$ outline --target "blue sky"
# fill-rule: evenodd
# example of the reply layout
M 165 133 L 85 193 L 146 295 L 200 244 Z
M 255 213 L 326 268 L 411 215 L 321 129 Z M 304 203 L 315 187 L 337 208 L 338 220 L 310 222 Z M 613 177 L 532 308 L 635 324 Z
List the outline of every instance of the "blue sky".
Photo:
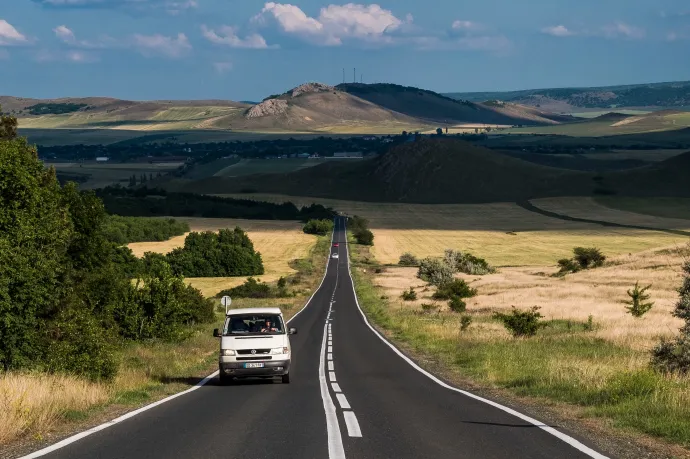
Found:
M 30 97 L 103 96 L 133 99 L 210 99 L 256 100 L 311 80 L 332 84 L 341 83 L 343 67 L 348 81 L 353 81 L 353 66 L 366 82 L 388 82 L 417 86 L 441 92 L 501 90 L 573 86 L 587 86 L 690 79 L 690 4 L 685 0 L 437 0 L 388 0 L 375 3 L 341 3 L 324 0 L 287 0 L 283 3 L 252 0 L 4 0 L 0 13 L 0 94 Z

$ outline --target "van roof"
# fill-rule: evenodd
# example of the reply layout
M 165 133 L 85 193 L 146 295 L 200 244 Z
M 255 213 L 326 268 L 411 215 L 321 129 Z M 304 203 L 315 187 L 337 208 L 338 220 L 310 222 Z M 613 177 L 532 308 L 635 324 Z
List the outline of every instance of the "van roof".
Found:
M 267 307 L 263 308 L 255 308 L 233 309 L 227 311 L 227 315 L 248 314 L 277 314 L 282 315 L 282 311 L 276 307 Z

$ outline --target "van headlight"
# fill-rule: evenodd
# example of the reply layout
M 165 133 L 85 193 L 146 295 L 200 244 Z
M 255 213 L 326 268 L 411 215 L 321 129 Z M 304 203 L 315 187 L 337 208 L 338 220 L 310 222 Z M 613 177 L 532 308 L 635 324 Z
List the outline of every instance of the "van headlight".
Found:
M 280 348 L 275 348 L 271 349 L 271 354 L 273 355 L 288 354 L 289 352 L 289 351 L 288 347 L 282 347 Z
M 236 351 L 232 349 L 223 349 L 222 351 L 222 355 L 227 356 L 234 356 L 236 355 Z

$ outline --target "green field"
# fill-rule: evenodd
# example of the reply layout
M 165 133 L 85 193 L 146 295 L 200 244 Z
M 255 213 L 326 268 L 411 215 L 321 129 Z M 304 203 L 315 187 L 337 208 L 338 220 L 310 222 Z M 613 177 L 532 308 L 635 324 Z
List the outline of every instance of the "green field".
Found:
M 54 166 L 58 173 L 72 174 L 77 175 L 86 175 L 90 178 L 85 182 L 80 184 L 80 188 L 85 189 L 91 189 L 98 188 L 118 183 L 126 186 L 131 176 L 136 175 L 138 180 L 140 175 L 147 174 L 147 179 L 151 173 L 155 179 L 157 172 L 166 173 L 176 169 L 182 163 L 164 163 L 160 164 L 138 163 L 98 163 L 94 161 L 86 161 L 82 163 L 44 163 L 46 167 Z
M 226 177 L 234 177 L 265 173 L 287 173 L 334 161 L 362 161 L 362 159 L 332 159 L 284 158 L 282 159 L 244 159 L 234 164 L 218 170 L 210 175 Z
M 194 164 L 192 169 L 185 173 L 184 177 L 188 179 L 200 179 L 215 175 L 218 172 L 241 161 L 239 158 L 229 158 L 227 159 L 219 159 L 203 164 Z
M 690 198 L 659 197 L 655 198 L 617 197 L 603 196 L 595 197 L 595 201 L 602 205 L 615 209 L 655 216 L 657 217 L 686 219 L 690 220 Z

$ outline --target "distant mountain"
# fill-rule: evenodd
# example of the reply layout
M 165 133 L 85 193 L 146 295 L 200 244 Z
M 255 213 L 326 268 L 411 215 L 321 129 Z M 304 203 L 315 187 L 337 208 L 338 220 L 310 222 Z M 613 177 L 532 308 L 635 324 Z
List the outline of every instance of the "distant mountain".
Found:
M 653 107 L 658 108 L 673 108 L 690 106 L 690 80 L 679 82 L 670 82 L 615 86 L 576 88 L 562 88 L 540 89 L 500 92 L 490 92 L 446 93 L 442 95 L 455 99 L 476 102 L 481 102 L 497 100 L 531 106 L 558 113 L 569 113 L 582 109 L 612 109 Z

